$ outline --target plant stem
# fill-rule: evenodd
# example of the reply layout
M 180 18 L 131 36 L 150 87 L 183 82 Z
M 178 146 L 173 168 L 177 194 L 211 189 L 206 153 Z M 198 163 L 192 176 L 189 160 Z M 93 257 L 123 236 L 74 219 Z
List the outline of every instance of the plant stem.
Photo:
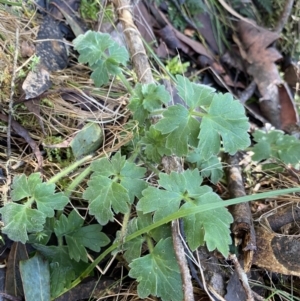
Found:
M 55 183 L 59 181 L 59 180 L 65 176 L 66 176 L 71 172 L 76 169 L 76 168 L 84 163 L 89 160 L 92 159 L 93 156 L 91 155 L 89 155 L 75 162 L 66 168 L 62 170 L 62 171 L 55 175 L 51 178 L 49 179 L 48 183 Z
M 147 244 L 150 254 L 153 252 L 154 248 L 153 242 L 150 236 L 149 235 L 145 235 Z
M 118 75 L 119 78 L 126 88 L 131 95 L 133 94 L 133 90 L 129 82 L 122 72 L 121 71 Z
M 167 110 L 165 109 L 158 109 L 160 110 L 155 110 L 150 113 L 149 114 L 149 118 L 153 117 L 154 116 L 161 115 Z
M 79 174 L 65 190 L 64 194 L 66 195 L 64 196 L 70 197 L 71 194 L 78 185 L 88 176 L 91 171 L 91 166 L 88 166 L 84 171 Z
M 121 231 L 120 240 L 120 244 L 123 244 L 124 242 L 124 240 L 126 236 L 127 228 L 130 217 L 131 210 L 131 206 L 128 212 L 124 214 L 122 226 Z
M 13 6 L 22 6 L 22 3 L 8 1 L 4 0 L 0 0 L 0 3 L 3 4 L 7 4 Z

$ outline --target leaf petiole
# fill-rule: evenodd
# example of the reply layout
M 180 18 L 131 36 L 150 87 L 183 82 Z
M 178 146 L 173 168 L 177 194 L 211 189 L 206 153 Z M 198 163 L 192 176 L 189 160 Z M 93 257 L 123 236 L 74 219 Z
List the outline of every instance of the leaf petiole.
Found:
M 146 236 L 145 234 L 147 244 L 149 251 L 150 254 L 153 252 L 154 248 L 153 242 L 150 236 L 146 234 Z
M 73 171 L 78 167 L 84 163 L 88 161 L 93 158 L 93 155 L 88 155 L 77 161 L 72 164 L 64 169 L 60 172 L 55 175 L 51 178 L 49 179 L 48 183 L 56 183 L 62 178 L 66 176 L 71 172 Z

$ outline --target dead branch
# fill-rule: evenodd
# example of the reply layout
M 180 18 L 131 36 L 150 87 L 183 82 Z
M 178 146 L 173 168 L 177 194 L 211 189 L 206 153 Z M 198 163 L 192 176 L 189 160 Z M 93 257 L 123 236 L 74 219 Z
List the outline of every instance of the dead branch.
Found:
M 232 260 L 233 263 L 235 267 L 235 271 L 236 271 L 247 296 L 247 301 L 254 301 L 253 295 L 248 280 L 248 278 L 245 272 L 241 266 L 235 254 L 231 255 L 229 255 L 229 259 Z
M 292 7 L 293 9 L 294 0 L 287 0 L 285 3 L 285 5 L 280 18 L 278 21 L 278 22 L 274 29 L 274 32 L 279 33 L 282 31 L 291 13 Z
M 238 204 L 230 207 L 229 209 L 233 216 L 234 220 L 232 227 L 232 231 L 238 244 L 240 240 L 243 248 L 245 260 L 244 266 L 246 271 L 250 269 L 253 257 L 253 253 L 256 248 L 256 244 L 255 231 L 253 225 L 251 210 L 248 202 L 240 204 Z M 238 154 L 232 156 L 227 156 L 227 161 L 229 166 L 227 169 L 228 189 L 231 197 L 238 197 L 246 195 L 242 178 L 241 171 L 239 165 L 239 161 Z

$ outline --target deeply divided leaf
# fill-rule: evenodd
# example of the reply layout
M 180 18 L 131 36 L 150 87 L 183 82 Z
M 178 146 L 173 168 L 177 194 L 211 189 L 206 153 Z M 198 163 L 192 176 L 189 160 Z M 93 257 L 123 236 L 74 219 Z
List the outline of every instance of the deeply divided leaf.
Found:
M 217 249 L 226 257 L 228 256 L 229 246 L 231 243 L 230 229 L 229 227 L 233 220 L 231 215 L 226 208 L 220 208 L 206 211 L 202 213 L 192 214 L 184 218 L 184 228 L 188 244 L 192 251 L 196 250 L 201 245 L 205 242 L 209 251 Z M 212 192 L 210 188 L 206 186 L 206 192 L 190 201 L 185 203 L 181 208 L 182 210 L 190 208 L 195 208 L 202 205 L 218 202 L 222 202 L 218 195 Z M 199 231 L 195 231 L 195 229 L 199 229 Z
M 162 240 L 156 245 L 151 253 L 145 256 L 136 259 L 129 265 L 131 269 L 129 273 L 130 277 L 136 278 L 139 283 L 138 286 L 138 294 L 140 298 L 147 298 L 150 294 L 160 298 L 164 301 L 181 301 L 183 298 L 181 277 L 179 268 L 176 259 L 171 238 Z
M 128 107 L 133 113 L 133 118 L 142 123 L 143 123 L 150 113 L 153 111 L 161 108 L 162 104 L 167 104 L 170 99 L 170 94 L 168 93 L 163 85 L 147 84 L 143 84 L 138 83 L 134 89 L 133 94 L 130 99 L 130 103 L 129 103 Z
M 153 187 L 149 187 L 143 191 L 143 196 L 137 204 L 137 209 L 145 213 L 154 212 L 154 222 L 161 219 L 166 216 L 182 209 L 191 208 L 195 208 L 204 204 L 223 201 L 212 190 L 209 186 L 201 186 L 202 180 L 198 168 L 194 170 L 186 170 L 181 173 L 172 172 L 169 174 L 160 173 L 159 178 L 160 189 Z M 229 212 L 224 207 L 203 213 L 193 214 L 183 219 L 188 243 L 193 251 L 205 241 L 209 250 L 218 249 L 224 256 L 228 256 L 228 246 L 231 241 L 229 228 L 232 218 Z M 179 210 L 182 200 L 184 203 Z M 194 230 L 199 228 L 199 232 Z
M 84 221 L 78 214 L 74 209 L 67 217 L 62 214 L 59 219 L 56 223 L 54 230 L 57 237 L 64 237 L 66 241 L 68 248 L 70 258 L 78 262 L 80 260 L 87 262 L 88 260 L 86 248 L 88 248 L 96 252 L 100 251 L 101 247 L 107 245 L 109 242 L 109 238 L 105 234 L 101 232 L 102 227 L 98 224 L 95 224 L 87 226 L 83 226 Z
M 153 127 L 158 130 L 163 134 L 167 134 L 166 147 L 172 151 L 175 155 L 182 156 L 187 154 L 189 145 L 196 147 L 198 142 L 198 138 L 200 128 L 200 124 L 198 120 L 193 117 L 191 112 L 186 108 L 181 105 L 176 105 L 168 108 L 163 114 L 163 118 L 158 121 L 158 123 Z
M 207 160 L 204 160 L 199 152 L 199 149 L 195 149 L 194 151 L 189 153 L 187 157 L 187 161 L 192 163 L 196 163 L 197 166 L 200 171 L 202 177 L 205 178 L 210 178 L 211 182 L 215 184 L 223 177 L 224 171 L 223 173 L 223 168 L 221 163 L 217 156 L 213 156 Z
M 209 106 L 212 100 L 215 90 L 215 89 L 210 87 L 206 85 L 197 84 L 192 82 L 187 78 L 180 75 L 176 75 L 177 83 L 176 87 L 178 91 L 179 96 L 183 99 L 188 106 L 189 108 L 194 109 L 197 107 L 204 106 Z
M 22 204 L 10 203 L 1 208 L 0 211 L 4 225 L 3 232 L 7 234 L 12 240 L 17 241 L 26 242 L 28 238 L 27 232 L 37 232 L 42 231 L 46 218 L 47 217 L 54 217 L 54 210 L 62 210 L 68 202 L 68 198 L 61 192 L 55 194 L 55 184 L 46 183 L 42 181 L 40 173 L 33 173 L 28 178 L 24 175 L 19 175 L 15 176 L 12 186 L 12 191 L 11 195 L 14 202 L 22 200 Z M 37 209 L 32 209 L 35 202 Z
M 138 166 L 125 160 L 125 157 L 120 155 L 120 153 L 116 153 L 111 159 L 103 158 L 92 163 L 93 174 L 88 182 L 88 187 L 84 192 L 83 197 L 90 202 L 89 210 L 90 214 L 94 215 L 99 223 L 103 225 L 107 224 L 109 220 L 113 220 L 114 213 L 127 213 L 129 210 L 129 206 L 133 201 L 135 197 L 140 197 L 142 191 L 147 187 L 147 183 L 141 179 L 144 175 L 146 169 Z
M 297 165 L 300 161 L 300 141 L 293 136 L 287 135 L 282 132 L 278 130 L 274 130 L 267 133 L 258 130 L 253 133 L 254 140 L 258 143 L 253 147 L 254 154 L 252 158 L 256 161 L 259 161 L 271 158 L 277 159 L 281 161 L 286 164 L 290 164 Z
M 35 209 L 28 208 L 26 206 L 14 203 L 9 203 L 0 209 L 2 217 L 2 222 L 4 223 L 4 227 L 2 229 L 2 233 L 7 234 L 10 239 L 14 241 L 19 241 L 25 244 L 28 239 L 28 232 L 38 232 L 43 230 L 43 226 L 45 222 L 46 216 L 41 212 Z
M 163 113 L 163 117 L 155 124 L 154 128 L 166 136 L 166 147 L 174 154 L 178 156 L 186 156 L 190 147 L 198 148 L 203 160 L 207 160 L 211 157 L 217 155 L 220 151 L 222 145 L 225 152 L 232 154 L 241 149 L 245 149 L 250 143 L 248 132 L 249 125 L 244 108 L 238 101 L 234 100 L 231 94 L 213 93 L 214 89 L 203 85 L 192 83 L 186 78 L 181 76 L 177 76 L 177 84 L 178 94 L 186 104 L 186 106 L 179 104 L 168 107 Z
M 244 107 L 238 101 L 234 100 L 231 94 L 223 94 L 219 93 L 214 95 L 210 106 L 207 112 L 202 118 L 200 134 L 199 135 L 199 150 L 201 153 L 204 160 L 208 159 L 212 156 L 218 154 L 222 143 L 225 152 L 232 154 L 236 153 L 239 150 L 244 149 L 250 145 L 250 141 L 248 133 L 249 125 L 247 117 L 245 115 Z
M 83 35 L 78 36 L 73 42 L 75 48 L 80 54 L 78 60 L 82 63 L 88 63 L 93 71 L 91 77 L 94 81 L 96 86 L 101 86 L 107 83 L 109 79 L 110 75 L 116 75 L 121 72 L 120 65 L 126 65 L 129 58 L 128 52 L 125 47 L 120 45 L 112 39 L 110 35 L 92 31 L 88 31 Z
M 144 137 L 142 137 L 141 141 L 145 146 L 145 150 L 144 150 L 146 155 L 149 160 L 156 163 L 160 163 L 161 159 L 164 155 L 168 156 L 172 154 L 171 150 L 165 146 L 166 138 L 166 136 L 161 133 L 161 132 L 157 130 L 152 126 L 151 126 L 149 130 L 150 131 L 147 131 Z

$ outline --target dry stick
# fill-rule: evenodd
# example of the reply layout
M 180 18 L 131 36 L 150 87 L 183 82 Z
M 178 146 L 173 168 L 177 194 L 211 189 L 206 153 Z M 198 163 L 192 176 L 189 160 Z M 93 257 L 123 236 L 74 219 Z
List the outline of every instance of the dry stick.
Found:
M 13 69 L 11 81 L 11 90 L 9 104 L 8 124 L 7 135 L 7 157 L 9 158 L 11 154 L 11 127 L 12 123 L 13 105 L 13 99 L 15 87 L 16 68 L 17 64 L 18 53 L 19 43 L 19 29 L 17 26 L 16 30 L 16 34 L 15 49 L 13 65 Z
M 274 32 L 279 33 L 282 31 L 291 13 L 292 7 L 293 9 L 294 0 L 286 0 L 284 8 L 281 14 L 281 15 L 280 19 L 279 19 L 277 24 L 274 29 Z
M 139 32 L 133 21 L 132 15 L 130 10 L 131 8 L 130 1 L 126 0 L 114 0 L 113 2 L 116 8 L 119 18 L 122 23 L 123 27 L 123 31 L 125 35 L 129 49 L 131 57 L 132 62 L 139 81 L 141 83 L 149 84 L 154 82 L 151 69 L 149 64 L 147 55 Z
M 247 203 L 239 204 L 229 207 L 234 219 L 234 223 L 232 225 L 232 230 L 235 236 L 235 237 L 245 239 L 246 236 L 249 240 L 243 242 L 244 251 L 251 251 L 253 252 L 256 248 L 256 243 L 255 232 L 253 224 L 252 216 L 250 207 L 248 201 Z M 235 156 L 226 155 L 226 160 L 229 166 L 226 171 L 227 171 L 227 179 L 230 196 L 234 198 L 244 196 L 246 195 L 243 181 L 239 164 L 238 152 Z
M 236 271 L 238 275 L 242 285 L 245 291 L 247 297 L 246 301 L 254 301 L 253 294 L 248 282 L 248 278 L 246 274 L 240 264 L 235 254 L 230 254 L 229 257 L 230 260 L 232 260 L 235 267 L 235 271 Z
M 133 21 L 130 3 L 128 0 L 113 0 L 114 5 L 118 14 L 119 19 L 122 23 L 124 32 L 134 68 L 139 82 L 146 84 L 154 83 L 152 72 L 148 61 L 148 57 L 145 50 L 140 34 Z M 187 262 L 185 257 L 184 248 L 178 234 L 176 234 L 177 228 L 177 222 L 173 222 L 172 225 L 173 241 L 175 252 L 180 269 L 183 283 L 184 299 L 186 301 L 194 301 L 193 291 L 193 287 L 190 274 L 188 268 Z M 180 159 L 174 156 L 163 158 L 162 163 L 166 172 L 184 170 L 182 169 Z M 175 236 L 179 238 L 174 240 Z

